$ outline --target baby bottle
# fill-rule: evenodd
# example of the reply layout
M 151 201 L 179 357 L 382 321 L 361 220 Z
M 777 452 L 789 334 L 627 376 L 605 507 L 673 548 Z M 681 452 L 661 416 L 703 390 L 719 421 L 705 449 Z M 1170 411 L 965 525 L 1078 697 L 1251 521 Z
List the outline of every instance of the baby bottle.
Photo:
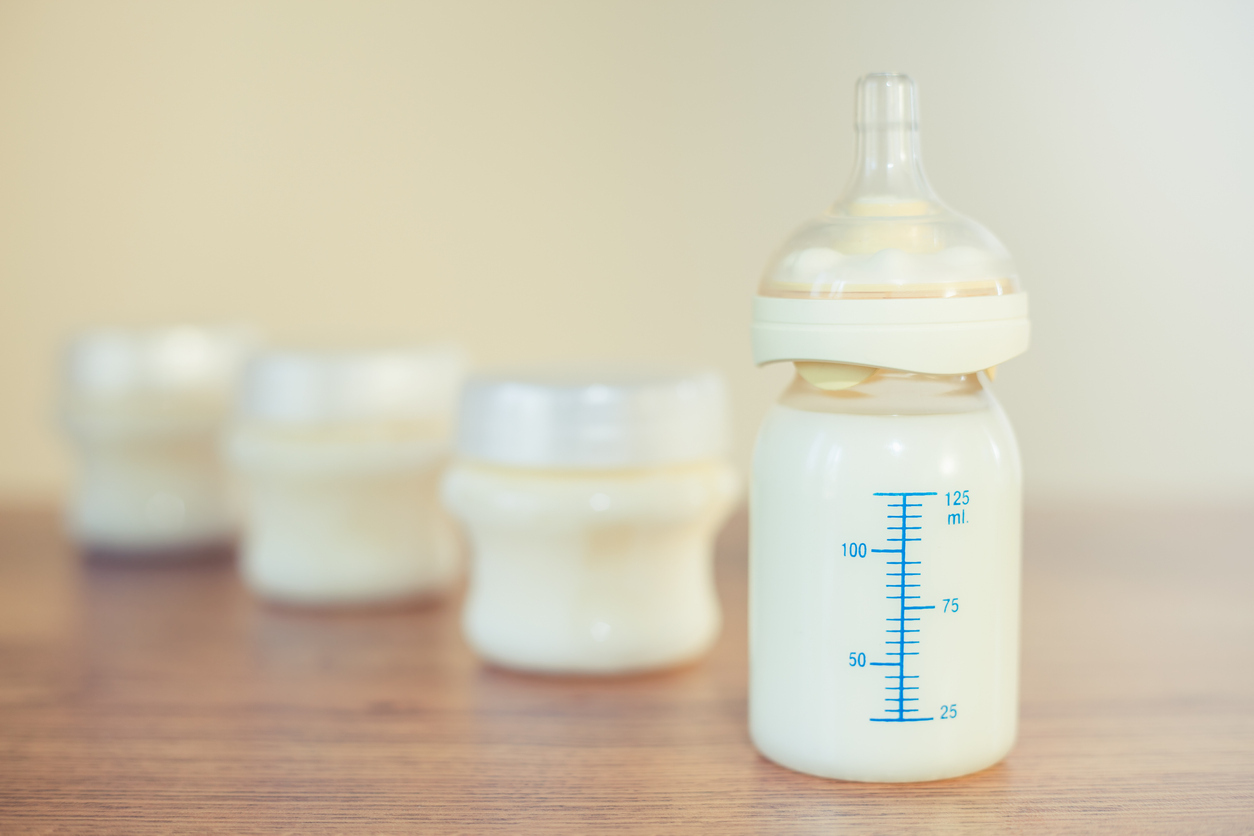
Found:
M 860 78 L 857 88 L 857 159 L 852 177 L 835 206 L 793 236 L 767 271 L 754 305 L 754 354 L 758 364 L 791 360 L 799 373 L 762 425 L 755 453 L 751 494 L 750 646 L 750 722 L 752 739 L 764 755 L 789 768 L 829 778 L 893 782 L 944 779 L 986 768 L 1006 756 L 1016 737 L 1022 475 L 1013 431 L 989 387 L 993 367 L 1027 349 L 1027 304 L 1009 254 L 986 229 L 948 209 L 931 191 L 920 163 L 915 88 L 906 75 L 876 74 Z
M 246 584 L 259 596 L 283 603 L 310 605 L 365 605 L 396 602 L 443 593 L 459 579 L 459 563 L 455 534 L 438 501 L 438 480 L 449 455 L 453 413 L 464 364 L 458 351 L 434 348 L 379 351 L 287 351 L 264 354 L 251 364 L 246 374 L 228 452 L 241 477 L 247 517 L 240 564 Z
M 70 344 L 64 360 L 60 411 L 63 424 L 78 454 L 79 476 L 68 506 L 68 525 L 74 538 L 94 554 L 118 557 L 149 556 L 186 556 L 226 542 L 235 534 L 235 521 L 225 473 L 219 458 L 220 435 L 227 421 L 238 372 L 253 345 L 250 335 L 242 329 L 183 326 L 145 329 L 106 329 L 84 333 Z
M 511 668 L 554 673 L 624 673 L 679 665 L 703 655 L 717 637 L 722 620 L 713 581 L 712 542 L 738 492 L 738 477 L 724 458 L 728 430 L 722 379 L 712 374 L 569 373 L 484 377 L 468 382 L 460 412 L 456 462 L 444 481 L 445 503 L 465 525 L 473 550 L 470 587 L 463 615 L 464 632 L 474 649 L 487 660 Z

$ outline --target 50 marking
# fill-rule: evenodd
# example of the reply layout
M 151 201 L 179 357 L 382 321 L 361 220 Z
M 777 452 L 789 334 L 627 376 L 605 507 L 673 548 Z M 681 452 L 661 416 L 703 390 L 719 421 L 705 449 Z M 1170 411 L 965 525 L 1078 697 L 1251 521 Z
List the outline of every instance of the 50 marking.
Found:
M 866 654 L 861 652 L 850 652 L 849 657 L 849 663 L 851 667 L 866 667 Z

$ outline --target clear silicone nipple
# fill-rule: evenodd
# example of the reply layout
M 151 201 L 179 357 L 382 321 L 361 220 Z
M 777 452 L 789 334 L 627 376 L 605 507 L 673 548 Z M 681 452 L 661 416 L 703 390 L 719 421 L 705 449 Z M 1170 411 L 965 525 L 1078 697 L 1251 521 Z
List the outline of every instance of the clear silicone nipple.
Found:
M 982 226 L 950 210 L 931 190 L 921 162 L 917 94 L 913 80 L 903 74 L 875 73 L 858 80 L 855 126 L 857 140 L 855 165 L 843 193 L 825 214 L 805 226 L 789 241 L 767 271 L 759 292 L 764 296 L 823 299 L 848 298 L 927 298 L 1005 294 L 1020 290 L 1014 266 L 1003 245 Z
M 855 126 L 857 140 L 855 165 L 848 184 L 832 209 L 852 215 L 885 217 L 925 215 L 943 211 L 923 172 L 919 141 L 917 96 L 915 86 L 908 76 L 893 74 L 873 74 L 860 78 L 857 87 Z

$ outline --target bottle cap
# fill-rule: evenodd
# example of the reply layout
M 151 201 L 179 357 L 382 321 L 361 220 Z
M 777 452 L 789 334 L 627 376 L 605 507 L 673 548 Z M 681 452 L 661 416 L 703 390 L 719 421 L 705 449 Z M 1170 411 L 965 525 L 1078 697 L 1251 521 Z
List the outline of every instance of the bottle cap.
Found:
M 688 373 L 637 369 L 571 370 L 474 377 L 464 389 L 459 419 L 457 450 L 466 459 L 511 466 L 541 468 L 603 469 L 667 465 L 715 458 L 724 454 L 728 438 L 726 395 L 722 377 L 712 372 Z
M 241 418 L 268 424 L 299 425 L 373 421 L 378 422 L 449 419 L 453 412 L 465 365 L 461 352 L 451 347 L 421 347 L 386 350 L 289 350 L 265 352 L 248 365 L 237 409 Z
M 917 95 L 913 81 L 906 75 L 877 73 L 858 80 L 856 113 L 857 155 L 853 172 L 841 196 L 825 214 L 802 227 L 783 247 L 765 273 L 755 302 L 754 355 L 759 364 L 780 360 L 832 362 L 927 373 L 963 373 L 991 367 L 1026 350 L 1028 337 L 1027 305 L 1014 263 L 1001 243 L 983 226 L 951 210 L 934 194 L 923 170 L 919 142 Z
M 65 353 L 63 383 L 67 397 L 73 400 L 161 395 L 230 399 L 238 374 L 257 343 L 252 331 L 238 326 L 205 327 L 184 325 L 168 327 L 127 329 L 113 328 L 88 331 L 73 339 Z

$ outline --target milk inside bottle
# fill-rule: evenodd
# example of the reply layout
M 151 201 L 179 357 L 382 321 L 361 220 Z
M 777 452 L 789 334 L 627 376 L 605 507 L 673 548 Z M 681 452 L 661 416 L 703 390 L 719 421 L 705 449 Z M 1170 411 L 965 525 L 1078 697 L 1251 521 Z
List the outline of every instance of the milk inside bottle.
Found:
M 238 327 L 181 325 L 164 327 L 95 329 L 78 335 L 69 346 L 64 359 L 60 405 L 61 420 L 78 456 L 78 478 L 67 507 L 67 522 L 72 536 L 88 553 L 98 557 L 172 559 L 216 554 L 234 539 L 237 522 L 234 503 L 219 448 L 240 371 L 258 341 L 250 330 Z
M 1016 737 L 1022 474 L 1013 431 L 989 387 L 993 368 L 1027 349 L 1027 299 L 1008 253 L 986 229 L 948 209 L 931 191 L 920 164 L 915 86 L 907 76 L 875 73 L 858 80 L 856 113 L 857 161 L 846 191 L 827 213 L 800 229 L 768 268 L 754 305 L 754 352 L 757 363 L 792 361 L 799 374 L 760 428 L 750 497 L 750 726 L 754 743 L 767 757 L 789 768 L 825 777 L 863 781 L 925 781 L 958 776 L 993 765 L 1008 753 Z

